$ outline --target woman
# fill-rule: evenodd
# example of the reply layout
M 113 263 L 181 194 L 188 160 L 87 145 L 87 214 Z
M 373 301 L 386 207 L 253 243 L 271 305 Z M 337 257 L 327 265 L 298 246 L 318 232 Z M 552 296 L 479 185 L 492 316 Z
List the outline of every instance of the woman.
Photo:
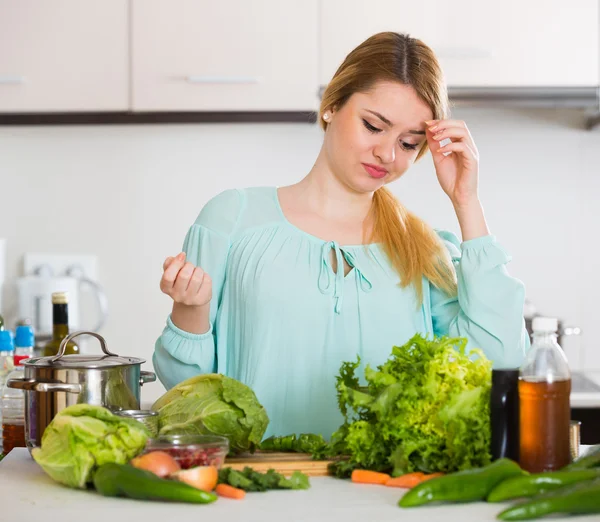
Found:
M 442 73 L 433 52 L 420 41 L 401 34 L 387 32 L 374 35 L 349 54 L 326 88 L 319 113 L 325 141 L 313 167 L 306 177 L 292 186 L 227 190 L 208 202 L 186 236 L 182 254 L 166 259 L 160 289 L 174 299 L 173 310 L 155 348 L 153 360 L 157 374 L 167 389 L 198 373 L 222 372 L 251 386 L 272 420 L 265 436 L 309 432 L 330 436 L 343 421 L 336 404 L 335 378 L 343 361 L 354 361 L 359 354 L 363 364 L 378 365 L 389 359 L 393 345 L 401 345 L 416 333 L 468 337 L 470 347 L 481 347 L 497 368 L 519 366 L 530 343 L 523 322 L 524 286 L 505 271 L 509 256 L 489 232 L 478 196 L 478 151 L 463 121 L 446 119 L 448 99 Z M 453 204 L 462 234 L 462 243 L 449 232 L 435 232 L 396 200 L 384 186 L 401 177 L 430 148 L 439 182 Z

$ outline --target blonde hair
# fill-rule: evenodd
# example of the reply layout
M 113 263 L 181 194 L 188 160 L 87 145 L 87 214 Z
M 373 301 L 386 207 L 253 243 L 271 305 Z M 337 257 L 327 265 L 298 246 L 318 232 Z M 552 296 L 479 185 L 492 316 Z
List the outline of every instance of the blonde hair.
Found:
M 371 36 L 352 51 L 342 63 L 325 89 L 322 99 L 319 116 L 329 109 L 340 109 L 354 93 L 369 91 L 377 82 L 390 81 L 412 86 L 418 95 L 432 110 L 434 119 L 444 119 L 448 113 L 448 99 L 446 86 L 438 60 L 432 50 L 420 40 L 394 32 L 383 32 Z M 382 187 L 374 193 L 371 215 L 373 222 L 372 236 L 368 240 L 380 242 L 392 265 L 399 275 L 401 287 L 413 284 L 421 304 L 423 297 L 422 277 L 426 277 L 432 284 L 449 295 L 456 295 L 457 289 L 456 277 L 449 254 L 434 230 L 404 207 L 387 188 Z M 420 159 L 428 149 L 425 141 L 416 158 Z M 323 130 L 329 124 L 319 117 Z

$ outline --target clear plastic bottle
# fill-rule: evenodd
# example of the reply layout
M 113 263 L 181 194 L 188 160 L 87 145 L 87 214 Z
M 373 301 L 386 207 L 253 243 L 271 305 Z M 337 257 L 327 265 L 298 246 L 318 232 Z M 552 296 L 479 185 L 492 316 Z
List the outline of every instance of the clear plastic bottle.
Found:
M 2 389 L 0 404 L 2 416 L 2 428 L 3 436 L 2 449 L 5 454 L 15 447 L 25 447 L 25 396 L 22 390 L 10 388 L 5 384 Z M 15 333 L 15 349 L 14 353 L 15 367 L 13 371 L 9 374 L 7 379 L 19 378 L 23 378 L 24 374 L 24 368 L 22 361 L 32 356 L 34 352 L 35 339 L 33 330 L 31 326 L 18 326 Z
M 7 330 L 0 330 L 0 390 L 3 389 L 8 376 L 14 367 L 13 350 L 14 349 L 12 333 Z M 0 433 L 0 441 L 2 441 L 2 433 Z M 1 413 L 0 415 L 0 424 L 1 422 Z
M 570 463 L 570 444 L 569 440 L 571 375 L 566 356 L 557 341 L 558 322 L 556 318 L 535 317 L 532 324 L 533 336 L 533 343 L 520 370 L 519 382 L 520 430 L 519 462 L 524 469 L 533 473 L 557 470 Z

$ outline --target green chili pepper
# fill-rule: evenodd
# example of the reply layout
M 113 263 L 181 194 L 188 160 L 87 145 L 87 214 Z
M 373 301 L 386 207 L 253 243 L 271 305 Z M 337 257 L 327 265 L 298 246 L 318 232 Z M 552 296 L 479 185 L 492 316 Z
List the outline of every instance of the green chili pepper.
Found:
M 163 479 L 158 477 L 149 471 L 138 469 L 130 465 L 124 465 L 109 463 L 99 467 L 94 476 L 93 482 L 96 489 L 102 495 L 112 497 L 122 496 L 135 499 L 146 500 L 162 500 L 205 504 L 213 502 L 217 499 L 216 495 L 193 487 L 185 483 L 173 480 Z
M 505 480 L 498 484 L 490 493 L 487 498 L 487 502 L 499 502 L 515 498 L 525 497 L 529 497 L 558 489 L 568 485 L 600 477 L 600 468 L 595 469 L 590 469 L 567 471 L 559 471 L 512 477 Z
M 584 456 L 576 460 L 570 464 L 564 467 L 563 470 L 575 470 L 586 469 L 600 466 L 600 444 L 595 446 Z
M 528 473 L 521 469 L 517 463 L 507 458 L 497 460 L 486 467 L 470 469 L 450 474 L 421 483 L 406 493 L 399 501 L 399 507 L 412 507 L 438 501 L 459 502 L 469 502 L 484 499 L 497 484 L 510 477 L 522 475 Z
M 520 520 L 527 520 L 541 517 L 549 514 L 558 513 L 583 514 L 600 513 L 600 479 L 595 479 L 574 484 L 539 496 L 529 501 L 518 504 L 503 511 L 498 515 L 498 519 L 507 521 Z

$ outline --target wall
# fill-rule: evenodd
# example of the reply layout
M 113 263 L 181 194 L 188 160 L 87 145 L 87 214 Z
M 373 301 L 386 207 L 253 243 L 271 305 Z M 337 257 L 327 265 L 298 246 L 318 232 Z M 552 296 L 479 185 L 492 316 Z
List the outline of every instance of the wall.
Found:
M 89 253 L 98 255 L 100 277 L 110 300 L 110 319 L 103 333 L 114 352 L 145 357 L 149 368 L 155 339 L 160 334 L 171 302 L 158 288 L 164 257 L 179 252 L 185 233 L 204 203 L 214 194 L 231 187 L 291 184 L 309 171 L 321 145 L 322 133 L 316 126 L 299 124 L 201 125 L 53 127 L 0 127 L 0 237 L 8 238 L 7 278 L 11 280 L 21 274 L 23 254 L 27 251 Z M 515 258 L 508 270 L 525 282 L 528 296 L 544 314 L 554 314 L 583 329 L 583 335 L 564 344 L 572 367 L 600 369 L 600 352 L 595 348 L 596 294 L 600 292 L 600 274 L 594 269 L 599 250 L 596 225 L 600 216 L 597 195 L 600 189 L 599 133 L 581 130 L 582 115 L 574 111 L 504 111 L 456 110 L 454 115 L 467 121 L 481 153 L 480 193 L 491 229 Z M 392 188 L 405 204 L 435 227 L 460 232 L 449 201 L 438 186 L 429 157 L 416 166 Z M 147 402 L 163 392 L 159 383 L 147 386 L 143 396 Z M 5 313 L 14 310 L 14 291 L 9 285 L 5 290 Z

